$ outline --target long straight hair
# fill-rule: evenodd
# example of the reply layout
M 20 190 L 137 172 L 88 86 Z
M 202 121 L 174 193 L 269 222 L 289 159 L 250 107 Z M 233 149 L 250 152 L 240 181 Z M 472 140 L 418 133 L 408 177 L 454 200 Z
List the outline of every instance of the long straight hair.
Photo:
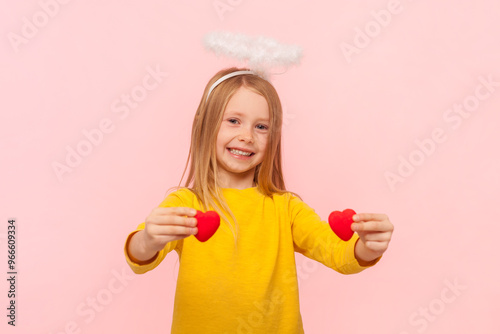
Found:
M 253 180 L 260 192 L 266 196 L 271 197 L 275 194 L 281 194 L 290 193 L 298 197 L 302 200 L 298 194 L 286 190 L 282 169 L 282 156 L 281 139 L 283 114 L 280 99 L 274 87 L 266 80 L 256 75 L 250 74 L 237 75 L 222 82 L 211 92 L 207 102 L 207 94 L 213 83 L 226 74 L 249 69 L 232 67 L 220 71 L 213 76 L 206 86 L 195 116 L 192 127 L 190 148 L 185 168 L 178 186 L 169 189 L 179 189 L 191 158 L 190 171 L 184 187 L 193 192 L 203 207 L 203 211 L 207 211 L 210 205 L 220 216 L 222 220 L 227 224 L 233 234 L 236 243 L 238 232 L 238 225 L 235 217 L 226 202 L 220 187 L 216 154 L 216 140 L 227 104 L 238 89 L 242 86 L 262 96 L 266 99 L 269 108 L 270 126 L 267 147 L 262 163 L 256 166 Z M 225 212 L 229 214 L 234 224 L 233 228 Z

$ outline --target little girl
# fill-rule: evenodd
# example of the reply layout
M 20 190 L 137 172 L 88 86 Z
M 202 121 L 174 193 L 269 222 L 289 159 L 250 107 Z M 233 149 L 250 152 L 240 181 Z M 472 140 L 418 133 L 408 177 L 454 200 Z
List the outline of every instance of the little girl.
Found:
M 385 214 L 357 214 L 352 229 L 358 233 L 345 243 L 335 235 L 328 224 L 296 194 L 286 190 L 282 172 L 281 142 L 282 108 L 277 92 L 269 82 L 248 69 L 229 68 L 218 72 L 207 84 L 193 122 L 190 152 L 184 173 L 191 157 L 192 164 L 185 186 L 168 195 L 135 230 L 128 235 L 124 248 L 126 260 L 135 273 L 143 274 L 157 267 L 169 252 L 176 250 L 180 263 L 174 305 L 171 333 L 213 334 L 238 333 L 293 334 L 304 333 L 299 304 L 299 295 L 294 252 L 298 252 L 342 274 L 355 274 L 377 263 L 387 248 L 393 231 L 393 226 Z M 204 243 L 192 236 L 197 234 L 196 210 L 218 212 L 221 218 L 221 225 L 214 235 Z

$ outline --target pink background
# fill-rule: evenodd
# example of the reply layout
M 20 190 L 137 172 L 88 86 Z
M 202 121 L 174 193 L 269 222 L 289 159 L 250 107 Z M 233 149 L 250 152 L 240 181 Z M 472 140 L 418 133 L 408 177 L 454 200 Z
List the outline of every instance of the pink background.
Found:
M 1 333 L 169 333 L 179 258 L 170 254 L 158 268 L 144 275 L 134 275 L 124 260 L 123 247 L 126 236 L 161 202 L 167 189 L 179 182 L 187 158 L 192 120 L 206 83 L 219 69 L 239 63 L 204 50 L 201 40 L 209 31 L 224 30 L 271 37 L 285 44 L 299 44 L 305 49 L 302 64 L 273 79 L 286 112 L 283 136 L 285 180 L 289 189 L 298 193 L 325 221 L 331 211 L 352 208 L 359 212 L 386 213 L 396 228 L 388 251 L 379 265 L 358 275 L 344 276 L 297 253 L 302 314 L 306 333 L 498 333 L 498 261 L 500 162 L 498 156 L 500 108 L 500 38 L 500 5 L 494 1 L 279 1 L 71 1 L 64 5 L 53 0 L 2 2 L 1 21 L 0 85 L 2 109 L 0 121 L 1 172 L 0 177 L 0 240 L 2 277 L 7 276 L 6 243 L 7 219 L 18 219 L 17 288 L 17 327 L 7 326 L 7 279 L 0 279 Z M 113 125 L 70 172 L 58 177 L 52 164 L 64 164 L 69 150 L 87 142 L 84 132 L 96 129 L 105 121 Z M 149 67 L 168 74 L 126 115 L 121 94 L 138 93 Z M 404 172 L 402 158 L 411 169 L 391 188 L 384 174 Z M 466 118 L 447 110 L 464 103 L 471 112 Z M 349 56 L 340 50 L 348 45 L 358 51 Z M 26 40 L 17 46 L 11 42 L 13 35 Z M 226 4 L 228 10 L 218 14 L 216 4 Z M 481 84 L 481 77 L 493 81 L 489 89 Z M 434 131 L 441 131 L 441 137 L 429 144 Z M 34 32 L 27 27 L 35 21 L 39 27 Z M 427 143 L 421 150 L 415 141 Z

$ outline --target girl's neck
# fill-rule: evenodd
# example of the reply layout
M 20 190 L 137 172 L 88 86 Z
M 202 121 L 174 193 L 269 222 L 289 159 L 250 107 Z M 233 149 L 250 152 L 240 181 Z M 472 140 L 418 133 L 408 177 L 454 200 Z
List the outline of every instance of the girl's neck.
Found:
M 253 181 L 251 186 L 240 185 L 226 186 L 222 186 L 221 189 L 237 189 L 242 190 L 250 188 L 253 188 L 257 186 L 255 182 L 254 183 Z

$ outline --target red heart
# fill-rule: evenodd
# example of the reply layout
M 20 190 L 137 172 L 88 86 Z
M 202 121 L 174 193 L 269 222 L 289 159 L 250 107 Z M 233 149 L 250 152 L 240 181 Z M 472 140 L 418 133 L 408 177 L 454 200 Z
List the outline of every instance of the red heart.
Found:
M 217 212 L 213 211 L 207 211 L 205 214 L 201 211 L 197 210 L 197 214 L 194 216 L 197 220 L 197 224 L 198 232 L 195 236 L 199 241 L 204 242 L 211 238 L 216 232 L 220 225 L 220 217 Z
M 357 213 L 351 209 L 346 209 L 342 212 L 338 211 L 333 211 L 329 216 L 329 224 L 331 228 L 340 239 L 347 241 L 351 239 L 354 233 L 351 228 L 351 224 L 354 223 L 352 217 Z

